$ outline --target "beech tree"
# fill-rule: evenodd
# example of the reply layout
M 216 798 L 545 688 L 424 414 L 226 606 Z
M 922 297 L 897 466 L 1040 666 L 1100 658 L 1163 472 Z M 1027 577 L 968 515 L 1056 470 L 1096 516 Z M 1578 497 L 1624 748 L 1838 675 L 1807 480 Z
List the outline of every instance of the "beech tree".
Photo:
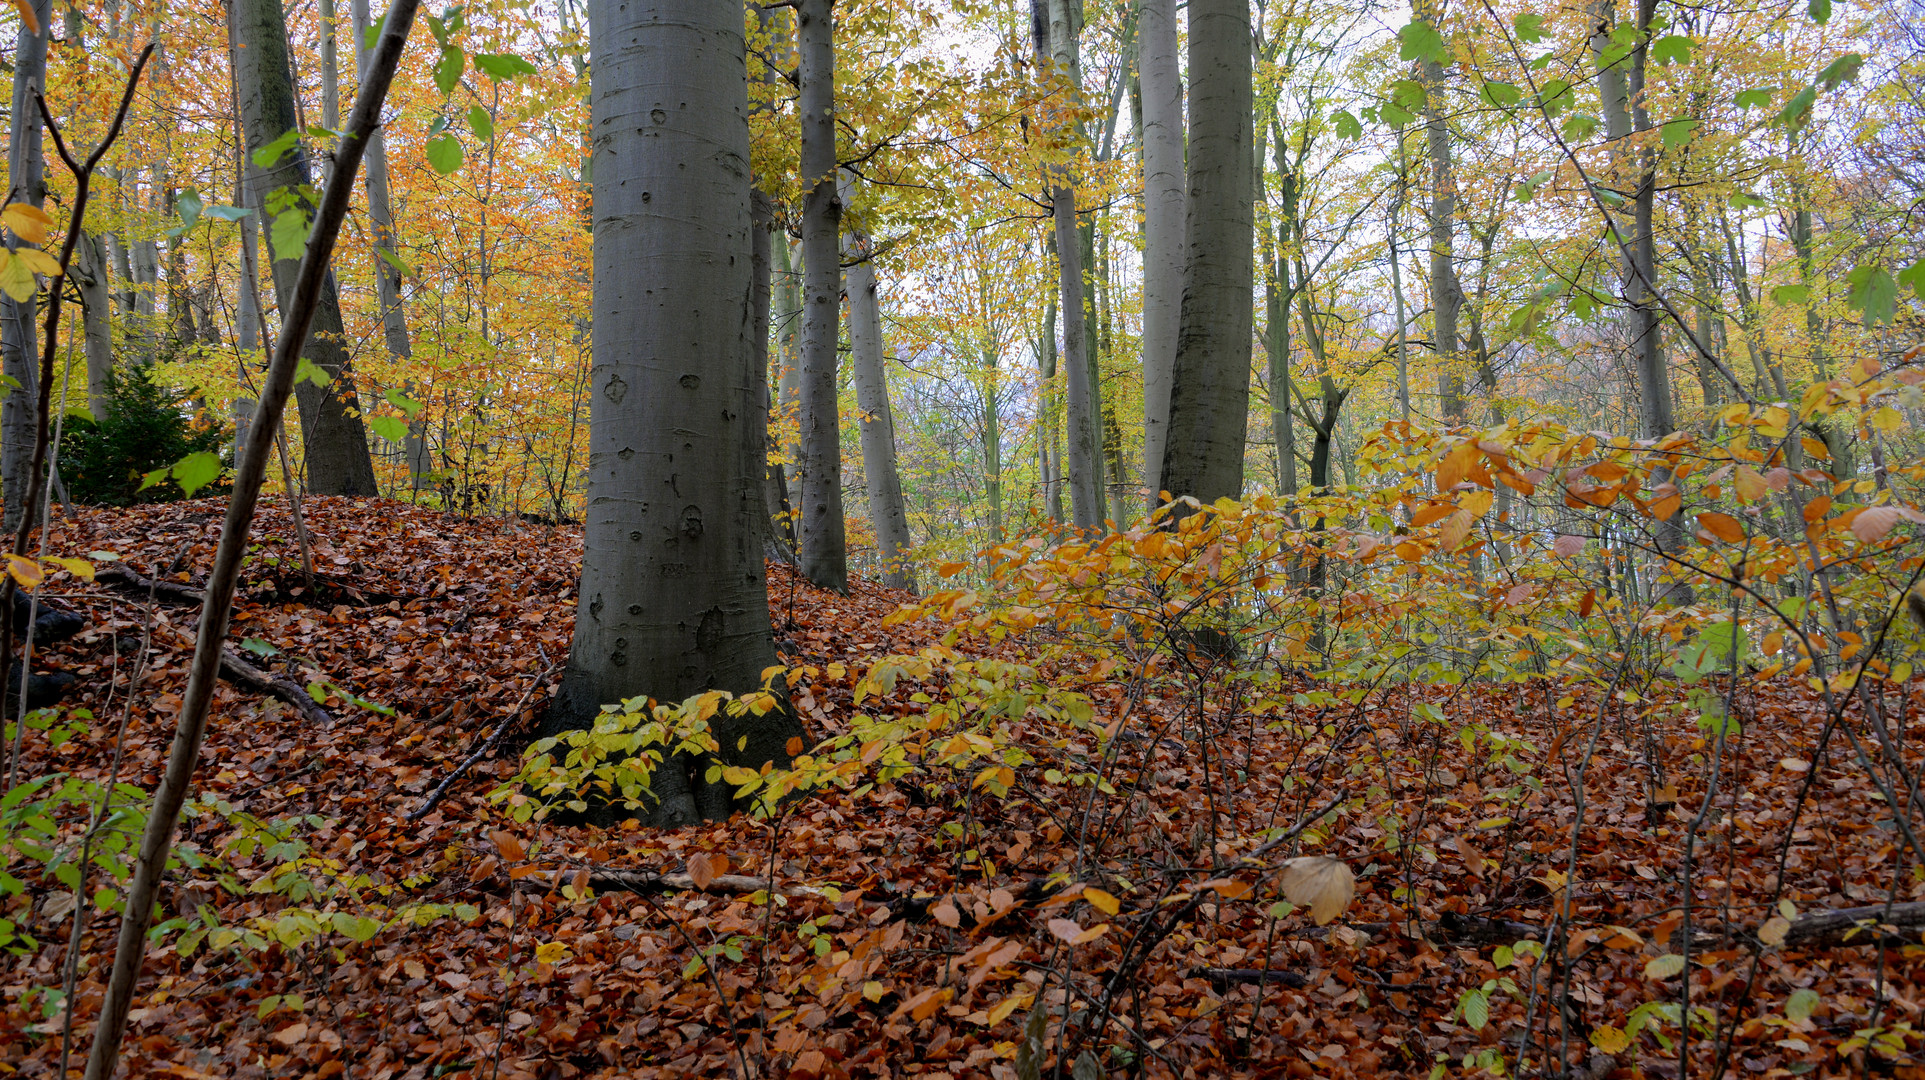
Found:
M 1144 214 L 1142 357 L 1144 388 L 1144 480 L 1152 506 L 1158 502 L 1158 486 L 1167 438 L 1172 369 L 1175 357 L 1182 288 L 1184 193 L 1182 91 L 1178 68 L 1175 0 L 1142 0 L 1139 26 Z
M 839 248 L 841 204 L 837 181 L 834 87 L 833 0 L 800 0 L 797 6 L 800 95 L 798 105 L 801 139 L 800 167 L 804 192 L 802 220 L 803 300 L 800 394 L 800 565 L 806 578 L 820 587 L 846 593 L 848 586 L 844 509 L 842 497 L 837 382 L 841 274 Z
M 10 535 L 18 528 L 31 484 L 30 470 L 36 433 L 36 296 L 30 295 L 21 300 L 0 294 L 0 369 L 13 387 L 0 402 L 0 475 L 4 484 L 4 531 Z M 41 123 L 34 105 L 34 93 L 42 88 L 45 78 L 49 4 L 41 0 L 32 6 L 40 26 L 31 29 L 23 23 L 18 33 L 13 72 L 11 124 L 9 138 L 9 188 L 5 202 L 42 206 L 46 193 Z
M 549 732 L 590 726 L 603 705 L 642 695 L 673 702 L 711 688 L 745 694 L 761 687 L 763 670 L 775 663 L 762 547 L 764 463 L 752 460 L 745 426 L 761 416 L 751 365 L 752 236 L 744 26 L 740 6 L 725 0 L 595 0 L 590 4 L 592 33 L 594 280 L 592 397 L 584 549 L 573 644 L 561 694 L 544 726 Z M 673 758 L 654 774 L 655 824 L 671 825 L 728 815 L 729 787 L 707 781 L 702 761 Z M 801 731 L 785 710 L 761 717 L 716 715 L 716 734 L 725 760 L 752 766 L 788 759 L 787 743 Z
M 278 0 L 235 0 L 231 7 L 236 89 L 246 142 L 250 203 L 272 227 L 268 246 L 272 282 L 279 307 L 286 310 L 299 271 L 300 247 L 310 206 L 302 192 L 312 190 L 313 178 L 305 148 L 298 137 L 294 90 L 285 17 Z M 336 283 L 331 271 L 323 287 L 304 357 L 329 380 L 323 387 L 305 378 L 294 392 L 303 434 L 308 489 L 319 494 L 368 496 L 380 493 L 354 388 Z

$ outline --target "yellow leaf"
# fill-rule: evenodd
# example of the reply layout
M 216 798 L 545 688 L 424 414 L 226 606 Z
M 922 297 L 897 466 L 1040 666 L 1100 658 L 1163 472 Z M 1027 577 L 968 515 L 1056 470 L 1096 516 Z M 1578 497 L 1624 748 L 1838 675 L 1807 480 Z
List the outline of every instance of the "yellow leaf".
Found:
M 535 958 L 540 963 L 555 965 L 563 962 L 568 958 L 569 950 L 567 945 L 561 942 L 551 941 L 539 945 L 536 951 Z
M 1494 502 L 1494 493 L 1489 490 L 1479 490 L 1466 493 L 1460 501 L 1461 508 L 1469 512 L 1475 517 L 1480 517 L 1490 510 Z
M 1800 443 L 1805 452 L 1814 458 L 1822 460 L 1829 460 L 1830 456 L 1829 448 L 1822 441 L 1806 436 L 1800 436 Z
M 1736 471 L 1735 485 L 1740 500 L 1747 503 L 1758 501 L 1766 496 L 1770 489 L 1763 475 L 1748 465 L 1740 465 Z
M 1465 479 L 1477 453 L 1477 448 L 1474 443 L 1466 442 L 1453 447 L 1443 458 L 1439 465 L 1436 473 L 1437 489 L 1439 493 L 1448 492 Z
M 1594 1047 L 1606 1054 L 1614 1055 L 1622 1052 L 1630 1047 L 1631 1039 L 1622 1029 L 1611 1025 L 1602 1025 L 1592 1030 L 1590 1040 Z
M 1662 980 L 1674 977 L 1684 971 L 1686 964 L 1685 958 L 1681 954 L 1671 953 L 1655 957 L 1645 965 L 1644 974 L 1647 979 Z
M 880 1001 L 886 992 L 885 986 L 880 981 L 870 980 L 863 984 L 861 991 L 863 998 L 873 1003 Z
M 11 251 L 0 255 L 0 290 L 17 302 L 23 302 L 33 296 L 37 289 L 37 283 L 30 268 Z
M 993 1009 L 988 1012 L 988 1026 L 994 1026 L 1006 1019 L 1015 1011 L 1029 1004 L 1034 999 L 1032 995 L 1019 993 L 1008 996 Z
M 59 273 L 61 269 L 57 260 L 41 250 L 23 247 L 15 251 L 15 257 L 23 262 L 34 273 L 51 276 Z
M 1445 550 L 1454 550 L 1466 540 L 1475 519 L 1469 509 L 1458 509 L 1439 530 L 1439 544 Z
M 1758 939 L 1767 946 L 1782 947 L 1792 924 L 1783 915 L 1773 915 L 1760 926 L 1757 932 Z
M 44 572 L 41 566 L 33 560 L 8 553 L 6 557 L 7 573 L 21 586 L 29 589 L 37 587 L 44 579 Z
M 938 566 L 938 574 L 943 577 L 951 577 L 968 569 L 968 564 L 961 562 L 946 562 Z
M 53 224 L 51 217 L 38 207 L 22 203 L 8 204 L 0 214 L 0 220 L 22 240 L 29 244 L 38 245 L 45 243 Z
M 1100 911 L 1109 916 L 1115 916 L 1120 911 L 1120 901 L 1113 895 L 1103 890 L 1090 887 L 1085 887 L 1083 894 L 1083 898 Z
M 95 569 L 94 564 L 84 559 L 74 558 L 61 558 L 55 557 L 47 560 L 77 577 L 90 581 L 94 579 Z
M 1313 920 L 1317 925 L 1327 924 L 1347 907 L 1354 895 L 1355 877 L 1349 867 L 1340 860 L 1324 856 L 1303 856 L 1283 862 L 1280 883 L 1284 897 L 1296 905 L 1310 907 Z

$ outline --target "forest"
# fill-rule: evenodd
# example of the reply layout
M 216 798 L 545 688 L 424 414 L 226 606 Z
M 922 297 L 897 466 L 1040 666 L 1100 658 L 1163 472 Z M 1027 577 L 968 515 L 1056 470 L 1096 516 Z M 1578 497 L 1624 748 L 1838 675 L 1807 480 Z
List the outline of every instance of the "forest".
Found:
M 1925 1076 L 1925 742 L 1911 739 L 1925 655 L 1925 8 L 1916 0 L 1597 0 L 1545 9 L 1503 0 L 1029 0 L 472 0 L 424 9 L 420 0 L 11 0 L 7 190 L 0 219 L 0 1075 L 69 1078 L 761 1078 L 1466 1077 L 1637 1080 Z

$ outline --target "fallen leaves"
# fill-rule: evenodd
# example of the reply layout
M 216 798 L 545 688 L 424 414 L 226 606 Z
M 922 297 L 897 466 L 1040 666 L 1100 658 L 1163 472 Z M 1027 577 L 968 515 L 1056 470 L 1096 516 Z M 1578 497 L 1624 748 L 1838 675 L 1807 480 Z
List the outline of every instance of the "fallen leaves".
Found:
M 1355 891 L 1355 875 L 1343 861 L 1324 856 L 1303 856 L 1286 860 L 1282 865 L 1279 882 L 1282 893 L 1291 903 L 1309 908 L 1314 922 L 1321 927 L 1334 919 L 1352 902 Z

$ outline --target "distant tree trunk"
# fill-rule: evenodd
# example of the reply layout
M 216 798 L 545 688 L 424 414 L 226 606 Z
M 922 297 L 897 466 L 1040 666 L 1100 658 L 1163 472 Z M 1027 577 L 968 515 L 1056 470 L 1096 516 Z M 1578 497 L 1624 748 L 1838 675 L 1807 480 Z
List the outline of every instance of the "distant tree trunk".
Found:
M 390 192 L 390 175 L 386 158 L 384 128 L 377 128 L 364 153 L 364 182 L 368 201 L 371 239 L 376 250 L 373 262 L 377 300 L 382 316 L 384 341 L 391 357 L 398 361 L 409 361 L 412 356 L 411 342 L 401 295 L 402 273 L 389 259 L 399 260 Z M 410 422 L 403 453 L 409 469 L 411 495 L 418 495 L 432 470 L 425 411 Z M 371 25 L 368 0 L 351 0 L 351 23 L 356 59 L 357 80 L 364 79 L 369 58 L 366 38 Z M 413 385 L 406 388 L 412 395 Z
M 337 290 L 330 272 L 316 310 L 313 330 L 304 356 L 332 379 L 325 388 L 304 380 L 295 391 L 302 426 L 308 490 L 321 494 L 370 496 L 378 494 L 371 457 L 352 382 Z M 265 208 L 270 192 L 287 187 L 307 188 L 313 182 L 305 149 L 299 142 L 270 167 L 259 167 L 252 159 L 257 150 L 295 128 L 293 83 L 284 13 L 278 0 L 234 0 L 232 7 L 236 75 L 243 125 L 247 140 L 251 205 Z M 300 251 L 271 251 L 272 276 L 278 304 L 285 311 L 298 272 Z
M 801 500 L 800 561 L 803 575 L 816 586 L 840 593 L 848 589 L 838 407 L 837 352 L 840 280 L 838 245 L 841 202 L 837 186 L 834 111 L 833 0 L 799 0 L 797 8 L 800 81 L 798 112 L 801 131 L 800 166 L 804 190 L 803 221 L 804 299 L 800 408 L 801 450 Z
M 320 67 L 322 126 L 332 131 L 340 127 L 339 110 L 340 103 L 337 10 L 335 0 L 318 0 L 318 11 L 320 27 L 319 62 Z M 357 76 L 366 44 L 364 40 L 356 40 L 355 45 L 357 60 Z
M 1248 0 L 1190 0 L 1189 95 L 1190 162 L 1186 232 L 1188 258 L 1185 271 L 1179 339 L 1174 365 L 1168 445 L 1162 467 L 1161 487 L 1177 496 L 1192 495 L 1204 503 L 1242 496 L 1252 345 L 1253 246 L 1252 87 L 1252 36 Z
M 869 506 L 885 583 L 890 587 L 914 591 L 916 582 L 907 558 L 911 542 L 898 470 L 894 428 L 884 368 L 884 352 L 875 275 L 867 237 L 853 236 L 856 260 L 846 273 L 849 298 L 849 331 L 855 389 L 860 416 L 858 426 L 869 495 Z
M 762 464 L 749 460 L 752 439 L 742 431 L 759 414 L 746 371 L 752 350 L 749 144 L 742 8 L 722 0 L 667 0 L 655 6 L 591 0 L 595 192 L 592 406 L 583 564 L 573 645 L 561 695 L 544 726 L 550 732 L 590 726 L 602 705 L 644 694 L 671 703 L 711 688 L 741 693 L 760 688 L 763 669 L 775 663 L 761 546 Z M 705 762 L 675 757 L 655 771 L 653 823 L 670 826 L 729 815 L 730 784 L 709 781 Z M 802 732 L 786 709 L 760 716 L 712 718 L 723 760 L 751 767 L 789 760 L 788 742 Z
M 1180 315 L 1183 271 L 1184 185 L 1183 103 L 1178 58 L 1175 0 L 1142 0 L 1139 22 L 1145 210 L 1143 272 L 1142 358 L 1145 406 L 1143 481 L 1152 507 L 1159 504 L 1158 489 L 1168 431 L 1172 375 Z
M 1076 529 L 1091 531 L 1101 528 L 1104 510 L 1101 490 L 1101 466 L 1093 386 L 1090 374 L 1081 235 L 1078 226 L 1075 189 L 1065 169 L 1057 167 L 1051 192 L 1062 328 L 1062 363 L 1065 370 L 1067 449 L 1064 477 L 1070 490 L 1071 520 Z M 1074 13 L 1064 0 L 1032 0 L 1033 32 L 1038 63 L 1051 62 L 1074 93 L 1080 88 L 1080 64 Z
M 1002 460 L 1002 431 L 999 395 L 999 359 L 997 345 L 989 325 L 990 300 L 987 275 L 979 275 L 977 301 L 983 316 L 982 338 L 979 346 L 980 368 L 980 389 L 983 405 L 983 423 L 982 440 L 985 486 L 989 508 L 989 535 L 992 545 L 1004 539 L 1004 490 Z M 865 403 L 864 412 L 870 411 Z
M 1282 212 L 1266 215 L 1275 221 L 1259 220 L 1259 240 L 1263 259 L 1265 323 L 1264 342 L 1267 375 L 1270 383 L 1272 439 L 1275 450 L 1277 493 L 1294 498 L 1299 489 L 1295 444 L 1290 315 L 1290 264 L 1285 252 L 1296 215 L 1296 178 L 1289 168 L 1280 124 L 1272 123 L 1273 150 L 1281 191 Z M 1258 205 L 1268 207 L 1260 167 L 1257 171 Z
M 31 469 L 37 433 L 37 294 L 20 301 L 0 295 L 0 371 L 14 382 L 0 404 L 0 485 L 4 502 L 3 528 L 10 536 L 19 528 L 31 482 Z M 9 158 L 10 187 L 5 202 L 42 206 L 46 195 L 42 149 L 42 127 L 33 94 L 44 88 L 50 6 L 46 0 L 32 0 L 42 32 L 32 34 L 23 23 L 18 33 L 14 63 Z
M 1396 194 L 1390 206 L 1386 234 L 1395 316 L 1397 324 L 1396 357 L 1397 389 L 1401 420 L 1408 423 L 1411 411 L 1408 374 L 1408 321 L 1401 272 L 1401 258 L 1398 241 L 1401 214 L 1408 192 L 1408 164 L 1405 154 L 1405 145 L 1400 134 L 1398 141 L 1398 170 Z
M 1427 151 L 1431 169 L 1431 186 L 1429 210 L 1430 248 L 1430 280 L 1434 343 L 1439 373 L 1440 417 L 1448 424 L 1464 423 L 1463 376 L 1458 366 L 1459 335 L 1458 324 L 1462 296 L 1456 277 L 1453 253 L 1455 194 L 1449 131 L 1442 103 L 1443 69 L 1437 59 L 1421 60 L 1421 76 L 1427 92 L 1425 107 Z
M 1060 524 L 1064 521 L 1062 459 L 1058 429 L 1060 413 L 1057 383 L 1058 354 L 1056 341 L 1057 323 L 1057 300 L 1055 288 L 1051 288 L 1047 298 L 1044 325 L 1036 348 L 1042 389 L 1038 437 L 1045 509 L 1052 524 Z
M 108 263 L 100 237 L 91 233 L 83 233 L 75 250 L 74 278 L 80 294 L 87 379 L 87 401 L 90 414 L 98 421 L 106 419 L 112 370 L 111 310 L 112 302 Z
M 779 324 L 776 331 L 777 401 L 785 421 L 794 421 L 799 411 L 800 362 L 798 345 L 801 313 L 801 295 L 787 231 L 778 223 L 771 239 L 774 258 L 774 302 L 779 313 Z M 795 505 L 799 497 L 796 476 L 788 473 L 782 463 L 773 466 L 775 479 L 782 487 L 780 505 L 784 516 L 779 532 L 789 547 L 791 562 L 796 558 L 797 546 Z M 800 444 L 792 438 L 783 448 L 788 461 L 796 463 L 799 474 Z

